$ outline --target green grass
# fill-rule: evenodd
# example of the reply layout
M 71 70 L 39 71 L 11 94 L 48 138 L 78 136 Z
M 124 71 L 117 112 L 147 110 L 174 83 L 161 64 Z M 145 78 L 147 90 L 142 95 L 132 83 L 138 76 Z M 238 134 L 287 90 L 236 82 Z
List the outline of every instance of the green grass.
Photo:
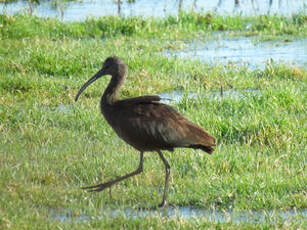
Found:
M 77 22 L 69 23 L 61 22 L 55 19 L 43 19 L 36 17 L 31 17 L 22 15 L 14 16 L 9 16 L 1 15 L 0 19 L 1 29 L 0 33 L 3 38 L 7 38 L 18 39 L 30 37 L 43 37 L 51 39 L 58 39 L 68 37 L 77 39 L 86 38 L 128 37 L 147 38 L 157 38 L 165 40 L 176 39 L 187 39 L 193 37 L 202 35 L 205 33 L 216 31 L 226 31 L 239 33 L 250 36 L 255 35 L 272 37 L 273 36 L 285 36 L 306 37 L 307 33 L 307 16 L 303 14 L 298 14 L 288 18 L 280 16 L 263 16 L 263 15 L 251 17 L 229 16 L 222 16 L 210 14 L 200 14 L 192 12 L 188 13 L 183 12 L 178 17 L 172 16 L 165 18 L 151 18 L 145 19 L 141 17 L 120 17 L 108 16 L 101 18 L 89 18 L 84 22 Z
M 106 217 L 96 218 L 103 215 L 103 210 L 121 207 L 153 207 L 161 201 L 164 178 L 164 168 L 156 153 L 146 153 L 143 173 L 112 188 L 112 198 L 105 192 L 94 194 L 85 193 L 80 187 L 108 180 L 134 170 L 138 164 L 138 153 L 118 138 L 99 113 L 99 99 L 110 78 L 101 79 L 84 92 L 76 104 L 74 98 L 80 86 L 100 68 L 104 59 L 112 55 L 120 56 L 129 66 L 129 76 L 121 92 L 121 98 L 149 94 L 156 94 L 177 89 L 199 94 L 209 94 L 213 91 L 218 91 L 221 84 L 225 88 L 248 89 L 260 89 L 261 96 L 246 95 L 247 99 L 233 99 L 211 100 L 203 97 L 196 100 L 186 98 L 173 106 L 193 121 L 202 126 L 218 139 L 218 145 L 212 157 L 196 150 L 178 149 L 173 153 L 164 153 L 171 166 L 169 202 L 176 206 L 189 205 L 206 209 L 228 210 L 233 209 L 238 211 L 303 209 L 307 207 L 306 190 L 307 183 L 306 168 L 306 68 L 280 64 L 268 64 L 264 70 L 253 71 L 231 65 L 208 65 L 197 61 L 168 58 L 159 53 L 171 49 L 181 49 L 186 42 L 202 37 L 212 38 L 215 31 L 224 31 L 228 36 L 253 35 L 260 39 L 279 39 L 283 37 L 296 39 L 306 36 L 306 16 L 299 15 L 288 18 L 272 16 L 263 16 L 246 18 L 185 13 L 178 18 L 154 19 L 105 17 L 98 19 L 89 19 L 84 22 L 65 23 L 52 19 L 42 19 L 22 15 L 12 16 L 0 15 L 0 187 L 0 229 L 91 228 L 140 229 L 154 228 L 207 229 L 303 229 L 307 221 L 295 216 L 289 221 L 271 218 L 265 223 L 254 224 L 244 223 L 213 223 L 205 218 L 193 219 L 152 217 L 129 219 L 119 216 L 116 220 Z M 62 222 L 51 217 L 53 213 L 64 213 L 70 211 L 77 219 L 81 214 L 97 217 L 90 221 L 80 222 Z M 247 23 L 252 23 L 251 27 L 246 28 Z

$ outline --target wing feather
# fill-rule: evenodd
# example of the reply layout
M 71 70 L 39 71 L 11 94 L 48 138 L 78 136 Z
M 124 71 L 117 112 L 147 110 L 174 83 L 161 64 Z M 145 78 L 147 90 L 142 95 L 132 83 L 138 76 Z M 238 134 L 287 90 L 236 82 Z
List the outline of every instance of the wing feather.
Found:
M 116 101 L 116 105 L 129 105 L 133 104 L 144 103 L 157 102 L 161 100 L 160 96 L 156 95 L 147 95 L 143 96 L 137 97 L 132 98 L 124 99 L 117 102 Z
M 119 136 L 134 147 L 141 150 L 147 151 L 158 149 L 171 149 L 175 147 L 187 147 L 195 145 L 214 146 L 216 140 L 200 127 L 193 123 L 183 116 L 170 106 L 157 102 L 161 98 L 158 96 L 144 96 L 142 97 L 134 98 L 130 100 L 128 99 L 118 105 L 118 112 L 112 114 L 117 114 L 118 118 L 111 119 L 118 124 L 112 125 Z

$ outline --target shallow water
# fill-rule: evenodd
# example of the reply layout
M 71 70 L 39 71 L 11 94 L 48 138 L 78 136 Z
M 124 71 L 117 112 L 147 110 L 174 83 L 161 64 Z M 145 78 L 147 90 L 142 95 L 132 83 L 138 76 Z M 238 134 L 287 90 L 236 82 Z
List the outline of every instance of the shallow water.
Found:
M 41 105 L 41 109 L 47 112 L 55 112 L 64 114 L 68 113 L 72 113 L 74 108 L 73 105 L 72 105 L 61 104 L 56 107 L 50 107 L 46 105 Z
M 73 107 L 74 106 L 61 104 L 55 108 L 55 112 L 56 111 L 60 113 L 71 113 L 73 109 Z
M 162 209 L 147 209 L 137 210 L 130 208 L 123 209 L 121 208 L 117 209 L 101 210 L 99 215 L 95 216 L 90 216 L 85 214 L 77 216 L 74 216 L 70 210 L 66 210 L 65 212 L 60 212 L 52 211 L 50 217 L 54 219 L 58 220 L 62 222 L 85 222 L 90 221 L 96 219 L 111 218 L 122 217 L 130 219 L 133 219 L 149 217 L 181 218 L 185 219 L 204 218 L 208 221 L 218 223 L 225 223 L 229 222 L 240 223 L 258 223 L 273 222 L 279 220 L 288 221 L 297 217 L 306 218 L 307 216 L 307 209 L 298 210 L 294 209 L 288 210 L 248 211 L 239 211 L 227 210 L 221 211 L 204 209 L 198 208 L 191 206 L 185 206 L 183 207 L 169 207 Z
M 162 98 L 162 102 L 167 103 L 175 102 L 179 102 L 185 98 L 191 99 L 206 98 L 210 100 L 220 100 L 224 98 L 235 100 L 243 99 L 247 99 L 251 96 L 261 96 L 261 92 L 257 89 L 231 89 L 227 90 L 213 91 L 205 94 L 187 93 L 182 90 L 175 90 L 172 92 L 158 94 Z
M 230 14 L 237 13 L 243 15 L 266 14 L 269 10 L 271 14 L 289 15 L 303 11 L 306 7 L 305 0 L 283 0 L 279 6 L 279 0 L 274 0 L 272 6 L 269 8 L 269 0 L 254 0 L 255 3 L 253 7 L 251 0 L 241 1 L 240 7 L 235 8 L 234 0 L 225 0 L 218 6 L 219 0 L 202 1 L 188 0 L 182 0 L 182 10 L 187 11 L 192 9 L 197 12 L 215 12 L 221 14 Z M 66 3 L 63 20 L 66 21 L 81 21 L 90 16 L 98 17 L 108 15 L 117 15 L 118 13 L 117 4 L 112 0 L 83 0 L 80 2 L 72 2 Z M 139 15 L 147 17 L 149 16 L 162 17 L 169 15 L 176 15 L 178 12 L 179 0 L 136 0 L 135 3 L 128 3 L 128 1 L 122 1 L 121 15 L 128 16 L 132 16 Z M 45 1 L 41 0 L 41 4 L 35 6 L 34 14 L 43 17 L 61 17 L 61 9 L 53 8 Z M 8 4 L 4 10 L 4 3 L 0 4 L 0 8 L 11 14 L 24 11 L 30 7 L 27 1 L 20 1 Z
M 217 39 L 204 42 L 197 41 L 187 45 L 186 49 L 166 52 L 168 56 L 173 56 L 181 58 L 197 59 L 212 64 L 221 63 L 219 64 L 233 63 L 240 66 L 244 65 L 251 69 L 264 69 L 266 63 L 271 62 L 278 63 L 282 62 L 302 66 L 307 66 L 307 39 L 303 39 L 289 42 L 271 41 L 254 43 L 250 38 L 240 37 L 231 40 L 225 39 Z

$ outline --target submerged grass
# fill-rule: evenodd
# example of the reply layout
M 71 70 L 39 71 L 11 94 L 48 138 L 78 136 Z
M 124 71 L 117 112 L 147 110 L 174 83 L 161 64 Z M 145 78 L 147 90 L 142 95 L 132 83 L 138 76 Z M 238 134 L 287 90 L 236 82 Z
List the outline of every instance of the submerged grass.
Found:
M 214 155 L 208 156 L 199 151 L 181 149 L 165 154 L 171 165 L 171 176 L 169 194 L 170 203 L 179 206 L 190 205 L 208 209 L 229 210 L 275 210 L 302 209 L 307 207 L 306 190 L 306 96 L 306 68 L 287 65 L 267 64 L 264 70 L 252 71 L 229 64 L 213 66 L 196 61 L 166 58 L 159 52 L 169 49 L 180 48 L 182 40 L 203 36 L 210 37 L 214 31 L 227 31 L 234 34 L 280 36 L 289 36 L 293 39 L 306 35 L 306 16 L 301 15 L 285 18 L 274 16 L 261 16 L 253 18 L 225 17 L 188 13 L 176 18 L 154 19 L 106 17 L 75 23 L 65 23 L 52 19 L 42 19 L 22 15 L 12 16 L 0 15 L 0 155 L 0 228 L 66 228 L 97 228 L 134 229 L 138 228 L 223 229 L 290 229 L 304 228 L 306 222 L 305 218 L 295 217 L 289 221 L 268 219 L 265 223 L 213 223 L 206 218 L 192 219 L 152 217 L 127 219 L 120 216 L 115 219 L 109 217 L 95 218 L 82 222 L 62 222 L 51 217 L 53 212 L 68 212 L 77 217 L 85 213 L 89 216 L 100 216 L 103 209 L 122 207 L 153 207 L 160 201 L 164 174 L 163 166 L 154 152 L 145 154 L 145 172 L 118 185 L 112 191 L 112 199 L 106 191 L 98 194 L 88 194 L 80 190 L 81 186 L 108 180 L 134 170 L 137 166 L 138 157 L 137 152 L 119 139 L 101 116 L 99 110 L 99 98 L 109 79 L 103 79 L 85 91 L 77 104 L 73 100 L 78 88 L 101 67 L 103 60 L 110 55 L 121 56 L 129 66 L 129 75 L 120 97 L 154 94 L 180 89 L 202 95 L 218 90 L 222 84 L 224 88 L 247 89 L 259 89 L 261 95 L 250 95 L 235 100 L 228 98 L 213 100 L 206 98 L 191 99 L 187 97 L 174 105 L 178 110 L 213 134 L 219 142 Z M 252 27 L 245 28 L 251 22 Z

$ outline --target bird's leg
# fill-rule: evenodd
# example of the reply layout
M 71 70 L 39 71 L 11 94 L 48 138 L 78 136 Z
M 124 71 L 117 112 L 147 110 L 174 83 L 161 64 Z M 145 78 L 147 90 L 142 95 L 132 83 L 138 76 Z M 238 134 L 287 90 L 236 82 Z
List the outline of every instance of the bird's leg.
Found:
M 158 151 L 158 153 L 165 166 L 166 173 L 165 176 L 165 180 L 164 191 L 162 203 L 158 206 L 160 207 L 164 207 L 166 205 L 167 201 L 168 190 L 168 186 L 170 171 L 170 166 L 166 159 L 164 157 L 161 151 Z
M 109 188 L 109 194 L 111 200 L 112 198 L 112 187 Z
M 142 172 L 143 170 L 143 152 L 141 152 L 140 155 L 140 160 L 139 167 L 134 171 L 116 179 L 108 182 L 99 184 L 97 185 L 85 187 L 82 187 L 82 189 L 88 189 L 88 191 L 93 192 L 99 192 L 105 189 L 110 187 L 115 184 L 125 179 L 138 174 Z

